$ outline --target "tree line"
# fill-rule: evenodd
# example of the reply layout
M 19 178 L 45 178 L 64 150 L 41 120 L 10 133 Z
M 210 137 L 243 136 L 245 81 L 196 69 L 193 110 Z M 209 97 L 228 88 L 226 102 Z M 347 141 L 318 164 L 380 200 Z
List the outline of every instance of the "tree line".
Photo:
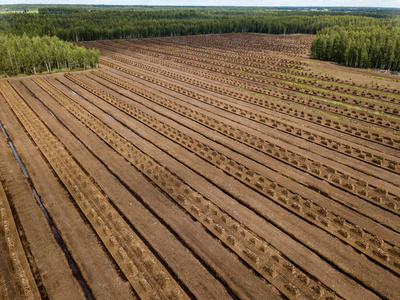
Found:
M 325 28 L 335 26 L 367 26 L 371 25 L 388 26 L 400 26 L 400 21 L 393 12 L 378 12 L 374 13 L 354 12 L 350 14 L 342 12 L 280 11 L 275 10 L 220 8 L 173 8 L 131 11 L 93 10 L 58 7 L 39 8 L 39 14 L 6 14 L 0 17 L 0 32 L 22 35 L 25 31 L 29 36 L 55 36 L 68 41 L 79 41 L 170 36 L 243 32 L 251 32 L 277 34 L 287 34 L 300 33 L 313 34 Z
M 361 27 L 345 27 L 336 26 L 324 29 L 319 31 L 312 44 L 312 57 L 319 59 L 333 61 L 344 64 L 348 66 L 364 68 L 376 68 L 396 71 L 400 71 L 400 27 L 394 27 L 371 26 Z
M 20 74 L 36 74 L 42 72 L 50 72 L 56 69 L 59 70 L 65 69 L 72 70 L 97 68 L 99 61 L 99 50 L 92 50 L 76 46 L 69 42 L 63 41 L 56 37 L 40 36 L 30 37 L 25 34 L 19 36 L 11 34 L 12 35 L 0 35 L 0 75 L 6 75 L 10 76 Z
M 313 57 L 321 59 L 336 61 L 350 66 L 399 70 L 399 59 L 398 44 L 400 23 L 399 12 L 395 10 L 352 9 L 348 12 L 338 9 L 334 11 L 307 11 L 258 8 L 212 7 L 189 7 L 185 8 L 167 7 L 128 7 L 124 8 L 88 6 L 67 6 L 38 7 L 39 14 L 0 14 L 0 33 L 8 34 L 10 39 L 20 36 L 25 40 L 29 38 L 33 41 L 37 37 L 55 36 L 65 41 L 79 41 L 189 35 L 241 32 L 250 32 L 276 34 L 289 34 L 300 33 L 317 35 L 312 47 Z M 24 69 L 34 73 L 37 68 L 32 66 Z M 46 64 L 42 63 L 38 69 L 47 69 Z M 44 51 L 38 50 L 39 56 L 44 57 Z M 43 49 L 48 49 L 49 45 L 43 42 Z M 65 65 L 70 68 L 70 64 Z

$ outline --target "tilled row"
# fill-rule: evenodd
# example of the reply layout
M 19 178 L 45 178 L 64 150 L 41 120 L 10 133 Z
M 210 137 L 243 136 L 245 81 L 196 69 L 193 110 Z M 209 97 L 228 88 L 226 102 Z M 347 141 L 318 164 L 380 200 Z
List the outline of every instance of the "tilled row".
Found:
M 329 182 L 333 185 L 346 190 L 366 200 L 398 214 L 400 210 L 399 204 L 400 198 L 386 190 L 376 186 L 371 182 L 366 182 L 358 179 L 354 176 L 340 172 L 329 166 L 295 153 L 269 142 L 263 140 L 224 123 L 209 117 L 190 108 L 185 107 L 166 98 L 126 82 L 118 78 L 103 72 L 94 72 L 94 74 L 128 90 L 176 112 L 184 116 L 221 133 L 248 145 L 255 149 L 284 162 Z M 75 77 L 67 73 L 66 77 L 73 81 L 77 82 Z
M 183 49 L 187 51 L 187 53 L 199 53 L 202 55 L 210 55 L 220 57 L 226 57 L 238 60 L 243 62 L 250 63 L 252 62 L 264 64 L 272 62 L 282 62 L 289 65 L 298 66 L 301 68 L 304 68 L 304 66 L 308 66 L 308 63 L 300 60 L 292 59 L 288 57 L 276 55 L 271 55 L 271 52 L 265 52 L 245 51 L 239 54 L 234 52 L 230 50 L 217 50 L 213 48 L 208 45 L 204 45 L 201 47 L 197 47 L 189 46 L 185 43 L 179 40 L 170 41 L 170 38 L 156 38 L 154 39 L 143 39 L 137 40 L 133 43 L 129 40 L 119 40 L 115 42 L 119 43 L 123 43 L 129 45 L 147 45 L 159 47 L 165 47 L 165 45 L 171 46 L 169 45 L 173 44 L 172 48 Z
M 317 87 L 310 88 L 308 83 L 291 83 L 296 80 L 284 81 L 280 80 L 279 76 L 275 79 L 270 73 L 269 77 L 254 75 L 248 72 L 238 71 L 209 64 L 200 63 L 195 61 L 186 61 L 183 63 L 196 67 L 197 69 L 175 64 L 165 61 L 156 61 L 152 60 L 156 63 L 207 78 L 210 78 L 225 83 L 229 82 L 232 85 L 232 76 L 247 80 L 252 83 L 248 88 L 253 91 L 257 91 L 261 88 L 265 88 L 265 85 L 306 94 L 306 95 L 317 96 L 336 101 L 365 108 L 377 110 L 389 114 L 396 115 L 400 114 L 398 107 L 393 104 L 398 104 L 400 100 L 392 97 L 386 102 L 382 102 L 383 96 L 378 95 L 379 101 L 374 99 L 369 100 L 363 98 L 366 96 L 357 96 L 358 91 L 354 90 L 353 92 L 353 96 L 343 95 L 337 92 L 334 93 Z M 202 71 L 204 69 L 210 70 L 225 75 L 223 76 L 208 72 Z M 246 84 L 246 82 L 242 83 L 233 81 L 238 86 L 241 84 Z M 132 56 L 132 52 L 126 51 L 126 54 Z M 121 50 L 120 52 L 124 52 L 126 50 Z M 257 85 L 253 84 L 255 83 L 260 83 Z
M 296 296 L 300 298 L 317 298 L 323 294 L 325 298 L 335 297 L 334 293 L 301 270 L 296 267 L 277 250 L 253 232 L 244 226 L 222 210 L 211 201 L 196 191 L 167 169 L 161 165 L 150 156 L 144 153 L 130 142 L 118 134 L 65 95 L 57 92 L 57 101 L 78 118 L 116 151 L 130 162 L 136 168 L 152 181 L 179 205 L 240 257 L 248 263 L 252 268 L 278 288 L 281 293 L 289 297 Z
M 193 54 L 192 51 L 185 50 L 173 47 L 159 46 L 155 45 L 147 46 L 137 43 L 135 44 L 119 42 L 120 43 L 113 43 L 112 46 L 121 49 L 153 56 L 165 58 L 173 60 L 178 59 L 178 57 L 205 62 L 210 62 L 222 66 L 228 65 L 228 61 L 234 63 L 235 68 L 243 67 L 247 66 L 252 67 L 251 70 L 256 70 L 253 68 L 265 69 L 280 72 L 289 72 L 290 68 L 304 69 L 304 67 L 300 65 L 290 64 L 278 59 L 272 60 L 268 60 L 268 63 L 261 63 L 250 60 L 244 61 L 238 58 L 223 57 L 223 59 L 220 59 L 221 57 L 211 54 L 202 53 L 200 56 L 198 53 Z
M 314 134 L 308 131 L 296 128 L 294 134 L 300 137 L 304 134 L 306 139 L 310 141 L 352 157 L 389 170 L 396 173 L 400 172 L 399 162 L 389 159 L 385 159 L 383 156 L 372 154 L 368 152 L 336 141 L 330 138 Z M 203 95 L 200 95 L 184 88 L 156 78 L 113 63 L 110 63 L 110 66 L 134 76 L 168 88 L 193 97 L 198 100 L 202 101 L 208 98 Z M 253 147 L 258 143 L 258 138 L 238 129 L 232 128 L 234 133 L 228 134 L 233 138 L 250 145 Z M 272 123 L 272 126 L 280 126 L 284 128 L 285 132 L 294 131 L 286 124 L 280 121 L 278 122 Z M 201 115 L 201 122 L 211 118 L 203 114 L 197 112 L 195 113 Z M 262 124 L 268 121 L 266 117 L 261 115 L 260 120 Z M 304 165 L 303 169 L 311 172 L 310 168 Z M 379 198 L 373 201 L 380 203 L 383 200 Z M 210 99 L 210 104 L 214 103 L 217 100 Z M 223 104 L 222 109 L 225 105 L 228 110 L 230 105 Z M 349 190 L 354 190 L 354 187 L 349 186 Z M 129 84 L 125 83 L 125 85 L 129 90 Z M 293 162 L 298 166 L 300 162 Z M 112 79 L 118 82 L 119 79 Z M 232 107 L 232 110 L 239 111 Z M 272 122 L 270 117 L 268 122 Z M 315 174 L 323 176 L 323 175 L 317 173 Z M 338 183 L 342 185 L 342 181 Z M 187 108 L 182 110 L 187 111 Z M 390 203 L 389 207 L 393 205 Z
M 236 33 L 230 34 L 221 34 L 203 35 L 197 36 L 171 37 L 174 41 L 183 40 L 189 45 L 197 47 L 202 47 L 208 45 L 215 49 L 228 50 L 240 53 L 245 53 L 248 51 L 262 57 L 269 51 L 277 53 L 281 53 L 287 56 L 294 57 L 298 57 L 303 54 L 309 54 L 311 45 L 313 39 L 313 35 L 272 35 L 268 34 Z
M 377 115 L 376 112 L 370 112 L 370 109 L 351 108 L 347 106 L 343 106 L 338 100 L 315 99 L 309 96 L 302 96 L 296 92 L 284 90 L 283 88 L 263 87 L 250 86 L 245 82 L 237 82 L 236 85 L 240 84 L 240 88 L 248 89 L 254 92 L 263 94 L 288 101 L 294 102 L 309 106 L 313 108 L 316 108 L 351 118 L 360 120 L 380 126 L 397 130 L 400 130 L 400 121 L 393 117 L 389 117 L 382 114 Z M 138 59 L 150 61 L 159 64 L 165 64 L 165 62 L 146 58 L 147 57 L 139 56 L 132 53 L 127 53 L 130 57 L 134 57 Z M 231 91 L 232 97 L 239 98 L 250 97 L 247 95 L 243 95 L 235 91 Z M 105 56 L 109 56 L 114 54 L 104 52 L 104 45 L 102 51 Z M 122 60 L 119 58 L 114 56 L 118 60 Z M 111 52 L 113 48 L 109 48 Z M 259 98 L 256 95 L 255 98 Z M 262 98 L 261 102 L 264 101 Z
M 354 88 L 347 85 L 343 86 L 336 84 L 321 82 L 307 78 L 308 73 L 298 70 L 298 66 L 281 63 L 276 65 L 266 64 L 257 63 L 250 61 L 245 63 L 241 60 L 237 59 L 232 59 L 225 57 L 217 57 L 214 55 L 201 55 L 187 51 L 183 53 L 174 47 L 146 47 L 135 44 L 135 47 L 129 47 L 121 46 L 121 43 L 116 43 L 118 48 L 153 56 L 164 59 L 171 60 L 176 62 L 194 66 L 204 68 L 204 65 L 193 62 L 194 61 L 205 63 L 205 67 L 214 71 L 221 72 L 222 68 L 213 68 L 212 65 L 216 65 L 220 67 L 238 70 L 258 75 L 265 76 L 281 80 L 295 83 L 304 84 L 337 92 L 368 98 L 379 101 L 400 104 L 400 99 L 391 95 L 385 94 L 381 92 L 373 92 Z M 237 72 L 233 75 L 237 76 Z
M 299 103 L 314 108 L 316 108 L 344 116 L 392 129 L 399 130 L 400 128 L 400 121 L 394 117 L 375 113 L 374 108 L 368 107 L 369 108 L 349 107 L 348 105 L 344 105 L 333 95 L 331 100 L 327 99 L 325 92 L 318 98 L 308 95 L 301 95 L 302 90 L 297 88 L 286 90 L 287 87 L 257 86 L 253 85 L 251 86 L 246 82 L 237 82 L 236 85 L 242 88 L 247 87 L 245 88 L 256 93 L 262 92 L 263 94 L 284 100 Z M 151 62 L 171 67 L 171 64 L 168 64 L 163 61 L 159 61 L 151 59 L 147 60 Z M 204 67 L 185 62 L 196 67 L 202 68 Z M 130 56 L 134 56 L 131 53 Z
M 84 81 L 72 75 L 68 75 L 69 79 L 124 112 L 156 131 L 179 144 L 185 148 L 201 157 L 208 162 L 232 176 L 246 185 L 256 190 L 265 196 L 310 222 L 343 240 L 367 255 L 385 265 L 400 275 L 400 249 L 367 232 L 352 222 L 332 212 L 308 199 L 304 199 L 297 194 L 284 187 L 278 185 L 264 176 L 229 158 L 201 142 L 196 140 L 174 128 L 150 116 L 131 105 Z
M 234 91 L 212 84 L 207 83 L 203 81 L 181 75 L 134 61 L 111 54 L 104 55 L 109 56 L 122 62 L 154 72 L 185 82 L 223 95 L 227 95 L 238 100 L 253 104 L 309 121 L 322 126 L 331 128 L 359 138 L 362 138 L 370 141 L 397 149 L 400 145 L 400 139 L 394 138 L 388 135 L 382 133 L 376 130 L 368 130 L 358 125 L 352 124 L 350 125 L 338 120 L 332 119 L 321 114 L 317 115 L 311 111 L 307 111 L 278 103 L 274 100 L 254 95 L 249 95 L 238 91 Z M 355 109 L 352 114 L 347 108 L 337 108 L 334 113 L 344 113 L 343 115 L 349 114 L 357 119 L 365 119 L 370 122 L 380 125 L 384 125 L 389 127 L 394 126 L 400 128 L 400 122 L 392 119 L 387 122 L 381 116 L 373 115 L 368 115 Z M 127 72 L 123 66 L 102 59 L 102 63 L 111 67 Z M 313 102 L 310 106 L 320 109 L 324 104 L 318 101 L 317 104 Z M 306 104 L 304 99 L 294 96 L 293 99 L 302 104 Z M 282 99 L 287 100 L 290 96 L 286 94 Z M 174 86 L 166 81 L 161 81 L 168 85 Z M 130 70 L 131 73 L 140 74 L 141 73 Z M 280 96 L 274 92 L 272 95 L 275 97 Z M 308 100 L 309 105 L 313 100 Z M 325 105 L 330 108 L 330 103 Z M 180 91 L 185 89 L 180 87 Z
M 31 136 L 47 160 L 73 197 L 81 210 L 87 218 L 122 271 L 140 297 L 144 299 L 151 299 L 155 297 L 161 299 L 188 299 L 187 295 L 163 265 L 112 205 L 107 198 L 74 159 L 60 141 L 56 138 L 36 115 L 19 96 L 7 82 L 0 91 L 20 121 Z M 51 87 L 36 79 L 35 81 L 50 94 L 56 95 L 51 91 Z
M 199 63 L 192 61 L 186 61 L 185 64 L 191 65 L 199 69 L 189 68 L 164 61 L 154 61 L 165 66 L 174 68 L 197 75 L 210 78 L 223 82 L 231 81 L 231 78 L 226 76 L 227 75 L 236 77 L 256 83 L 260 83 L 259 87 L 271 86 L 291 91 L 302 93 L 307 95 L 316 96 L 344 103 L 374 110 L 381 111 L 388 114 L 400 115 L 399 107 L 393 104 L 400 104 L 400 100 L 392 97 L 387 102 L 383 102 L 382 96 L 376 96 L 380 100 L 370 99 L 372 100 L 364 99 L 365 95 L 358 96 L 358 91 L 353 91 L 353 96 L 342 95 L 338 92 L 330 92 L 318 87 L 309 87 L 309 83 L 291 83 L 297 80 L 282 81 L 280 77 L 274 78 L 257 75 L 253 75 L 247 72 L 231 70 L 208 64 Z M 210 70 L 225 75 L 223 76 L 217 76 L 208 72 L 200 71 L 204 69 Z
M 223 101 L 218 100 L 175 84 L 170 83 L 150 76 L 145 76 L 147 80 L 167 88 L 209 104 L 228 111 L 235 114 L 243 116 L 252 120 L 291 134 L 296 135 L 322 145 L 336 149 L 338 151 L 363 159 L 370 154 L 365 153 L 357 148 L 346 145 L 339 142 L 331 142 L 328 138 L 288 124 L 284 121 L 275 117 L 268 118 L 263 114 L 258 114 Z M 339 121 L 320 116 L 316 116 L 307 112 L 301 111 L 289 106 L 289 108 L 283 107 L 272 102 L 270 103 L 263 99 L 264 102 L 262 106 L 269 109 L 282 112 L 283 108 L 287 111 L 284 112 L 297 118 L 301 118 L 322 126 L 341 131 L 347 134 L 352 135 L 358 138 L 368 139 L 374 142 L 397 149 L 400 145 L 400 140 L 393 136 L 386 135 L 366 130 L 359 126 L 349 125 Z M 253 104 L 258 101 L 258 105 L 261 100 L 255 97 L 251 100 L 243 100 L 243 97 L 232 97 L 237 98 L 241 98 L 241 101 L 247 102 Z M 195 82 L 196 85 L 204 87 L 204 83 L 196 80 L 191 80 L 191 83 Z M 392 165 L 390 162 L 387 168 L 394 170 L 395 161 Z M 379 160 L 371 160 L 378 165 L 382 165 Z M 187 81 L 187 77 L 182 79 Z
M 173 45 L 173 48 L 184 49 L 193 54 L 199 54 L 203 56 L 203 54 L 209 54 L 224 61 L 226 57 L 238 59 L 243 64 L 252 63 L 252 62 L 264 64 L 273 61 L 281 61 L 298 69 L 300 69 L 296 66 L 303 66 L 302 70 L 303 69 L 307 69 L 304 66 L 309 66 L 309 62 L 300 59 L 294 60 L 274 52 L 274 56 L 266 52 L 261 56 L 259 52 L 245 51 L 239 54 L 231 51 L 231 49 L 221 50 L 217 51 L 213 46 L 213 44 L 204 40 L 202 44 L 189 46 L 184 40 L 183 37 L 166 37 L 162 38 L 146 39 L 135 40 L 133 43 L 132 40 L 119 40 L 114 42 L 121 43 L 130 45 L 135 44 L 145 44 L 163 48 L 164 45 Z M 387 86 L 359 83 L 355 81 L 310 71 L 301 71 L 291 69 L 290 73 L 294 75 L 316 79 L 326 82 L 339 84 L 347 86 L 357 87 L 366 90 L 375 90 L 398 95 L 400 94 L 400 90 L 398 89 Z M 345 87 L 339 87 L 338 85 L 339 90 Z M 268 56 L 264 57 L 266 53 Z
M 4 269 L 0 274 L 0 299 L 12 299 L 16 297 L 20 299 L 41 299 L 40 293 L 36 284 L 31 270 L 23 249 L 18 232 L 3 184 L 3 182 L 0 182 L 0 236 L 4 237 L 3 243 L 7 249 L 1 256 L 8 255 L 11 259 L 12 269 L 14 274 L 7 274 Z M 14 286 L 3 278 L 2 273 L 6 276 L 12 276 L 15 282 L 15 286 Z M 0 249 L 2 248 L 0 244 Z

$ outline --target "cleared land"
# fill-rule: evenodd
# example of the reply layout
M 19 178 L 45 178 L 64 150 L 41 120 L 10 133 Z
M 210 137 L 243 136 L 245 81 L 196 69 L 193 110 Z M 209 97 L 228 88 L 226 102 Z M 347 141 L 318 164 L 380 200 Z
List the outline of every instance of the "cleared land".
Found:
M 307 59 L 312 35 L 275 36 L 254 34 L 226 34 L 201 36 L 86 42 L 81 45 L 101 49 L 101 69 L 94 71 L 0 80 L 0 239 L 0 298 L 103 299 L 189 299 L 283 299 L 396 299 L 400 294 L 400 76 L 350 68 Z

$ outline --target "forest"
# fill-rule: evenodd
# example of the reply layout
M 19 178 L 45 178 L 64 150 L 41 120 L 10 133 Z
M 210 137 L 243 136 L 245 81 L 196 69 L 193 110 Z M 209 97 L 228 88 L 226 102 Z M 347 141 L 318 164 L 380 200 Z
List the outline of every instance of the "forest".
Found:
M 336 26 L 324 29 L 318 32 L 317 37 L 313 40 L 312 49 L 312 57 L 319 59 L 338 62 L 348 66 L 364 68 L 376 68 L 395 71 L 400 71 L 400 27 L 394 27 L 375 26 L 355 27 L 345 27 Z
M 112 39 L 121 39 L 206 34 L 241 32 L 250 32 L 274 34 L 291 34 L 300 33 L 317 35 L 312 48 L 313 58 L 336 61 L 350 66 L 370 68 L 380 68 L 399 71 L 400 67 L 399 62 L 399 34 L 396 28 L 400 28 L 400 11 L 395 9 L 348 9 L 312 10 L 260 8 L 210 7 L 121 7 L 93 6 L 67 6 L 36 6 L 38 13 L 0 13 L 0 34 L 21 36 L 25 34 L 30 38 L 48 36 L 55 36 L 65 41 L 82 41 Z M 28 9 L 21 5 L 20 9 Z
M 50 72 L 55 69 L 60 70 L 65 69 L 72 70 L 97 68 L 99 61 L 99 50 L 90 50 L 83 47 L 79 47 L 69 42 L 63 41 L 56 37 L 40 36 L 29 37 L 25 34 L 21 36 L 12 35 L 0 35 L 0 74 L 7 75 L 16 75 L 21 73 L 26 74 L 35 74 L 43 72 Z
M 184 8 L 130 11 L 96 10 L 90 10 L 74 8 L 51 7 L 49 8 L 39 8 L 39 14 L 6 14 L 0 17 L 0 32 L 18 34 L 26 33 L 30 36 L 55 36 L 68 41 L 81 41 L 111 39 L 140 38 L 176 35 L 189 35 L 240 32 L 251 32 L 275 34 L 290 34 L 299 33 L 314 34 L 327 27 L 340 26 L 400 26 L 399 14 L 391 12 L 377 12 L 373 13 L 355 12 L 350 13 L 338 12 L 290 11 L 266 11 L 245 9 L 215 8 Z

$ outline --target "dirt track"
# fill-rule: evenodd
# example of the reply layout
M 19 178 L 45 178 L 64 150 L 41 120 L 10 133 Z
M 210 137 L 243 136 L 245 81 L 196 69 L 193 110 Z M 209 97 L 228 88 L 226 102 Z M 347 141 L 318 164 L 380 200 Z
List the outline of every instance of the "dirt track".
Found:
M 400 293 L 400 97 L 395 75 L 380 77 L 381 86 L 365 84 L 365 70 L 358 75 L 351 69 L 351 80 L 346 69 L 336 65 L 331 76 L 328 63 L 319 63 L 305 58 L 311 39 L 306 36 L 274 36 L 250 34 L 224 35 L 88 42 L 82 45 L 101 49 L 101 70 L 0 80 L 1 161 L 0 166 L 0 237 L 9 235 L 13 242 L 1 243 L 0 261 L 8 265 L 0 274 L 0 298 L 26 298 L 77 299 L 81 298 L 202 299 L 293 299 L 396 299 Z M 23 174 L 14 154 L 18 156 L 27 171 Z

